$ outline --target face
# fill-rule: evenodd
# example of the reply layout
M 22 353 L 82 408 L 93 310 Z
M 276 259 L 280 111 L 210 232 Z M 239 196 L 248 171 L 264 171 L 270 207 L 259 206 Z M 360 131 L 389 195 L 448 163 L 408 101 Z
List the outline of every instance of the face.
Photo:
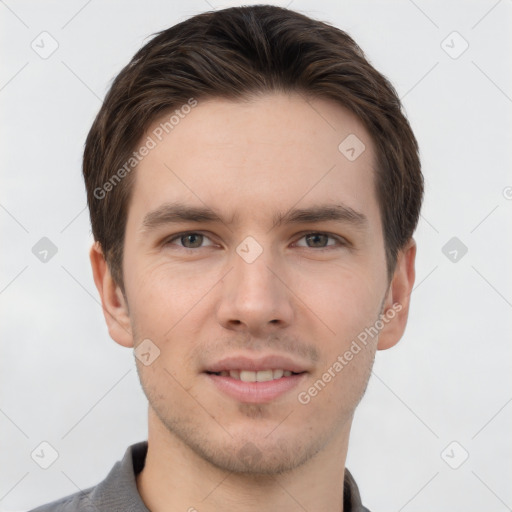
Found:
M 308 100 L 298 95 L 271 94 L 244 103 L 218 99 L 200 102 L 160 141 L 153 135 L 163 119 L 156 121 L 147 132 L 158 143 L 137 166 L 127 221 L 123 267 L 131 335 L 117 336 L 121 344 L 148 347 L 159 356 L 147 365 L 136 359 L 140 379 L 153 414 L 161 429 L 213 465 L 231 471 L 270 474 L 293 469 L 346 440 L 354 410 L 365 391 L 379 336 L 370 337 L 350 359 L 344 356 L 361 334 L 379 319 L 388 291 L 381 219 L 374 187 L 374 148 L 366 129 L 349 111 L 329 100 Z M 337 147 L 352 133 L 365 144 L 365 149 L 354 161 Z

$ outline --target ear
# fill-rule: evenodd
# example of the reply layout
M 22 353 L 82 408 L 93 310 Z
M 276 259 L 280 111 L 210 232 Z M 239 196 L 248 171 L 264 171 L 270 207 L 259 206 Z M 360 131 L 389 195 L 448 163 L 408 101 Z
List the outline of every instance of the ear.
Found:
M 115 282 L 112 277 L 106 261 L 103 254 L 100 244 L 96 241 L 92 246 L 89 254 L 95 283 L 101 298 L 102 306 L 104 315 L 111 338 L 119 344 L 126 347 L 133 347 L 133 338 L 129 313 L 126 301 L 121 289 Z
M 381 351 L 392 347 L 400 340 L 404 333 L 408 317 L 410 298 L 415 279 L 415 269 L 416 243 L 412 237 L 407 244 L 398 254 L 396 268 L 385 299 L 383 311 L 381 316 L 384 320 L 384 327 L 379 334 L 379 339 L 377 347 Z

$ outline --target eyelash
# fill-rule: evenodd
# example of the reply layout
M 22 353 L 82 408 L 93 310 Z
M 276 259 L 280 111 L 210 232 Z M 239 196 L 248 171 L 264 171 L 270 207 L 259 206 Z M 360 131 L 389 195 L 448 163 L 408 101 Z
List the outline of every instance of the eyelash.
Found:
M 331 250 L 335 248 L 345 247 L 349 245 L 347 241 L 341 237 L 324 232 L 313 231 L 304 233 L 297 241 L 301 240 L 309 235 L 325 235 L 331 239 L 335 240 L 337 243 L 337 245 L 329 245 L 325 247 L 301 247 L 303 248 L 316 250 L 318 252 L 322 252 Z M 180 239 L 188 235 L 201 235 L 206 238 L 210 239 L 207 235 L 199 231 L 187 231 L 189 232 L 184 232 L 174 235 L 170 238 L 166 239 L 163 244 L 165 246 L 169 245 L 175 240 Z M 189 251 L 195 251 L 205 247 L 191 248 L 184 247 L 178 245 L 177 247 L 182 250 Z

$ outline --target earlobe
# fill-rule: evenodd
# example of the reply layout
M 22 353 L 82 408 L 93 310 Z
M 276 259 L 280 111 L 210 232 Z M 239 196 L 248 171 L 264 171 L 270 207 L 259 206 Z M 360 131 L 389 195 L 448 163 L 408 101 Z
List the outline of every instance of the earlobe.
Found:
M 92 246 L 89 253 L 94 281 L 100 295 L 104 315 L 111 338 L 119 344 L 126 347 L 133 347 L 133 339 L 131 325 L 127 303 L 121 289 L 114 281 L 107 263 L 104 257 L 100 244 L 96 241 Z
M 382 314 L 384 326 L 380 333 L 377 348 L 383 350 L 393 347 L 402 337 L 407 323 L 410 301 L 410 297 L 415 279 L 415 267 L 416 243 L 412 237 L 407 245 L 400 251 L 398 255 L 396 268 L 386 296 L 384 308 Z

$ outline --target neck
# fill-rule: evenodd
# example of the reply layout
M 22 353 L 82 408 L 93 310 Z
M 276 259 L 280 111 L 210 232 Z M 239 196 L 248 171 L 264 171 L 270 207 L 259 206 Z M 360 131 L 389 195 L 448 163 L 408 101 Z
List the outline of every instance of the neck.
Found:
M 223 510 L 235 509 L 240 512 L 259 512 L 263 509 L 274 511 L 280 510 L 295 511 L 314 510 L 318 512 L 343 512 L 343 483 L 350 425 L 312 458 L 293 470 L 285 473 L 270 475 L 238 474 L 215 467 L 196 453 L 163 426 L 150 407 L 148 427 L 148 451 L 143 471 L 137 475 L 137 488 L 147 508 L 153 512 L 215 512 Z

